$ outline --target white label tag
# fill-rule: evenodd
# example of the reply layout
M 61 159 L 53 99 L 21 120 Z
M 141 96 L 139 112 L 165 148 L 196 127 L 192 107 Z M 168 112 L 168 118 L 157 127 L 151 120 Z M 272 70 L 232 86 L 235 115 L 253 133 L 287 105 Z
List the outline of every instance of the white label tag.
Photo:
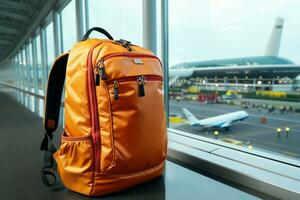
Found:
M 134 63 L 137 64 L 143 64 L 143 62 L 141 58 L 133 58 Z

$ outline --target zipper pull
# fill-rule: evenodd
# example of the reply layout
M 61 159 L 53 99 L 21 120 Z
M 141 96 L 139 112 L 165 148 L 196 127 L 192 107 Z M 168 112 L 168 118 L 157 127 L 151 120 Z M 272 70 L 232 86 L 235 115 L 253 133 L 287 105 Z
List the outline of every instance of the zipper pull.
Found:
M 144 76 L 140 76 L 137 78 L 138 86 L 138 96 L 141 97 L 145 96 L 145 91 L 144 87 L 145 83 L 145 78 Z
M 114 80 L 114 100 L 118 100 L 119 92 L 118 85 L 118 81 L 116 80 Z
M 130 44 L 128 44 L 124 45 L 125 49 L 126 47 L 128 51 L 132 51 L 132 47 L 131 49 Z
M 102 80 L 107 80 L 107 78 L 105 70 L 104 61 L 102 60 L 100 60 L 99 67 L 99 73 L 101 77 Z
M 129 51 L 132 51 L 132 48 L 129 46 L 132 45 L 130 41 L 125 41 L 127 40 L 119 39 L 121 40 L 116 40 L 116 42 L 123 46 L 125 48 Z
M 98 86 L 100 85 L 100 77 L 98 68 L 95 68 L 95 85 Z

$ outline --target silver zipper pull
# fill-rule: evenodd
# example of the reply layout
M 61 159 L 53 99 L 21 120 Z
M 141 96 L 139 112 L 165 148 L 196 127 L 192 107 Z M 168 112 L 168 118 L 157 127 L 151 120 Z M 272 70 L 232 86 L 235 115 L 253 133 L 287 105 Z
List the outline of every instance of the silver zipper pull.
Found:
M 99 70 L 97 66 L 94 71 L 95 75 L 95 85 L 98 86 L 100 85 L 100 79 Z
M 145 83 L 146 80 L 144 76 L 140 76 L 137 78 L 138 86 L 138 96 L 141 97 L 145 96 L 145 91 L 144 87 Z
M 118 100 L 119 95 L 118 82 L 117 80 L 114 80 L 114 100 Z
M 102 80 L 107 80 L 106 72 L 105 71 L 104 60 L 100 60 L 99 63 L 99 73 Z

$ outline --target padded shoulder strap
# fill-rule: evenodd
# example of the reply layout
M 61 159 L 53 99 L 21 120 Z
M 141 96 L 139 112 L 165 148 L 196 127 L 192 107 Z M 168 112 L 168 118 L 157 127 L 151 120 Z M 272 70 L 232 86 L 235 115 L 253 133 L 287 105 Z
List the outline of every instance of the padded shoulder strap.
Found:
M 55 131 L 58 125 L 60 108 L 62 93 L 65 79 L 67 63 L 68 59 L 69 53 L 65 53 L 58 57 L 54 63 L 50 72 L 48 80 L 46 96 L 45 97 L 45 102 L 44 123 L 44 127 L 46 131 L 47 132 L 51 132 L 51 133 Z
M 45 97 L 45 104 L 44 121 L 43 121 L 46 132 L 43 139 L 41 143 L 40 150 L 44 151 L 43 166 L 41 172 L 41 178 L 43 183 L 48 186 L 53 186 L 56 182 L 57 176 L 56 169 L 56 165 L 53 158 L 53 153 L 57 151 L 52 141 L 53 137 L 52 133 L 57 129 L 59 118 L 60 107 L 62 94 L 66 73 L 67 64 L 69 53 L 65 53 L 58 57 L 54 63 L 50 72 L 48 80 L 46 96 Z M 50 144 L 48 144 L 48 140 L 50 140 Z

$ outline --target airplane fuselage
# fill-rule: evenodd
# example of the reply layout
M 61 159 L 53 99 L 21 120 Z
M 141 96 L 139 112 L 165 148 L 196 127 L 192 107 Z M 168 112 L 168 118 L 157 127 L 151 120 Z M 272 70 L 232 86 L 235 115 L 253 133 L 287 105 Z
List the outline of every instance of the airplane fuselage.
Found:
M 223 128 L 230 127 L 233 122 L 241 121 L 245 120 L 249 116 L 247 112 L 243 111 L 236 111 L 238 112 L 234 112 L 226 114 L 220 115 L 214 117 L 206 118 L 208 119 L 199 120 L 199 125 L 203 127 L 218 127 Z

